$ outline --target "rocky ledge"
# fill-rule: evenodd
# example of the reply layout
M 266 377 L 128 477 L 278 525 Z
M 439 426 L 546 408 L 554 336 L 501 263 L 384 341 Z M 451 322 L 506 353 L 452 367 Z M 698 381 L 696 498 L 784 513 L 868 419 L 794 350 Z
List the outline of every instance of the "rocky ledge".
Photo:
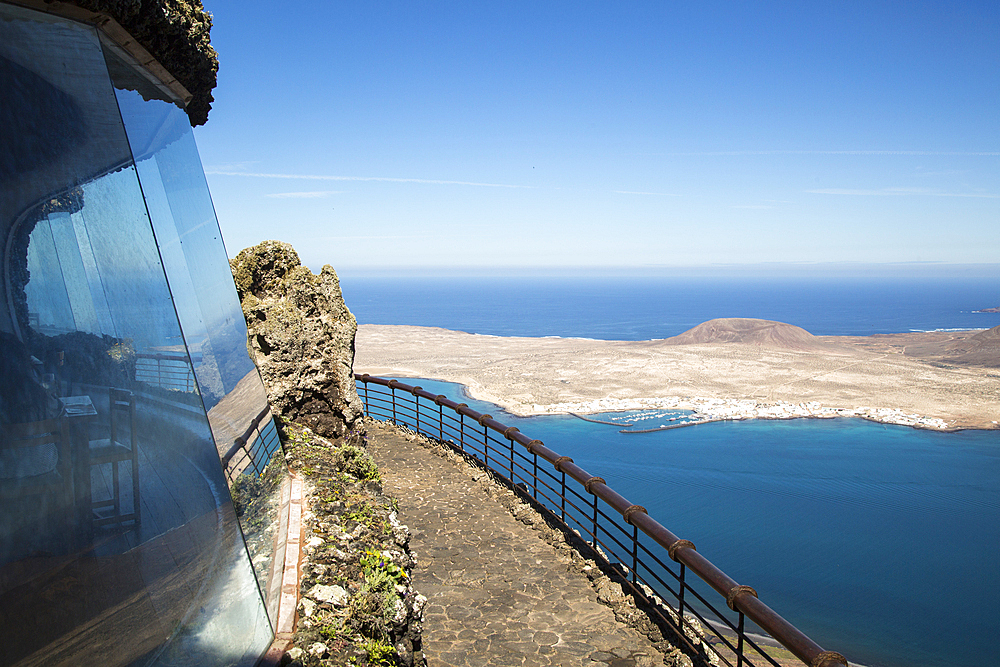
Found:
M 192 126 L 205 124 L 214 99 L 212 93 L 217 84 L 218 56 L 210 42 L 212 16 L 204 8 L 200 0 L 68 0 L 69 4 L 112 17 L 186 88 L 193 96 L 186 109 Z
M 357 429 L 334 443 L 312 432 L 309 428 L 286 421 L 282 430 L 287 463 L 292 470 L 302 476 L 307 510 L 303 516 L 303 556 L 298 621 L 291 648 L 283 655 L 282 664 L 294 667 L 312 667 L 332 665 L 412 666 L 424 664 L 421 648 L 422 615 L 426 599 L 414 591 L 409 579 L 416 559 L 409 549 L 410 530 L 396 519 L 396 500 L 383 494 L 380 474 L 366 447 L 367 435 Z

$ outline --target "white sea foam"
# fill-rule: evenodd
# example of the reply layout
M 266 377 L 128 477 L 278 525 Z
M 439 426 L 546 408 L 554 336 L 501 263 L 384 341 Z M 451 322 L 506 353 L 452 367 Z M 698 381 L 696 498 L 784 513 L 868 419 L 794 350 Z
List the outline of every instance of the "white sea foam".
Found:
M 978 328 L 960 327 L 958 328 L 948 328 L 926 329 L 910 329 L 909 332 L 920 333 L 950 332 L 975 331 L 985 331 L 985 328 Z

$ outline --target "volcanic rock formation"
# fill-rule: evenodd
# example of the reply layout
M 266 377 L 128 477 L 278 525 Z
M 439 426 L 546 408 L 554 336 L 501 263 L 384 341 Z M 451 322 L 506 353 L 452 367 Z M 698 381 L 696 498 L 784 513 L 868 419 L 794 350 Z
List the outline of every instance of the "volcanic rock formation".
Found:
M 357 395 L 352 373 L 357 322 L 344 303 L 338 278 L 333 268 L 326 264 L 318 276 L 303 266 L 291 245 L 276 241 L 267 241 L 242 251 L 230 262 L 248 329 L 248 348 L 260 371 L 272 410 L 326 437 L 343 436 L 362 415 L 363 407 Z
M 721 318 L 707 321 L 679 335 L 663 340 L 664 344 L 677 345 L 731 343 L 739 343 L 786 349 L 807 350 L 827 347 L 827 345 L 805 330 L 800 327 L 780 322 L 756 319 L 740 318 Z
M 218 55 L 210 43 L 212 17 L 204 8 L 200 0 L 70 0 L 70 4 L 113 18 L 194 96 L 186 107 L 192 126 L 206 123 L 213 99 L 212 92 L 217 83 Z

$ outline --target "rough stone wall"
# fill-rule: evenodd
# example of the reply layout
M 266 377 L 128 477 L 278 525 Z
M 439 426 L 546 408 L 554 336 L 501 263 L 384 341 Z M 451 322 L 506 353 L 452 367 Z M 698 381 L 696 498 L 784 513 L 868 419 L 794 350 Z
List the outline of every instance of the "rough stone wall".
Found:
M 193 127 L 206 123 L 213 99 L 212 92 L 217 83 L 218 55 L 210 43 L 211 17 L 199 0 L 70 0 L 74 4 L 85 9 L 111 16 L 194 96 L 186 109 Z
M 260 371 L 272 410 L 326 437 L 339 437 L 348 432 L 362 415 L 363 407 L 357 395 L 352 373 L 357 323 L 344 302 L 336 272 L 327 264 L 317 276 L 303 266 L 291 245 L 276 241 L 267 241 L 242 251 L 230 262 L 248 329 L 248 348 Z

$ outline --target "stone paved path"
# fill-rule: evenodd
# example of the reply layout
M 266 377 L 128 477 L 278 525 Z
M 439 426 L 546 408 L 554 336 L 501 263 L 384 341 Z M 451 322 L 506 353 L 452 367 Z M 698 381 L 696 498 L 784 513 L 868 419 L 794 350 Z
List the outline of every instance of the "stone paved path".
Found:
M 571 566 L 572 556 L 542 540 L 536 531 L 518 520 L 488 492 L 491 484 L 480 471 L 450 460 L 389 427 L 369 425 L 370 449 L 381 470 L 386 492 L 399 498 L 399 519 L 412 531 L 411 546 L 418 559 L 413 576 L 415 589 L 427 597 L 422 648 L 429 667 L 444 665 L 476 667 L 518 665 L 609 665 L 613 667 L 663 665 L 663 656 L 645 636 L 617 621 L 611 609 L 600 602 L 589 578 Z

